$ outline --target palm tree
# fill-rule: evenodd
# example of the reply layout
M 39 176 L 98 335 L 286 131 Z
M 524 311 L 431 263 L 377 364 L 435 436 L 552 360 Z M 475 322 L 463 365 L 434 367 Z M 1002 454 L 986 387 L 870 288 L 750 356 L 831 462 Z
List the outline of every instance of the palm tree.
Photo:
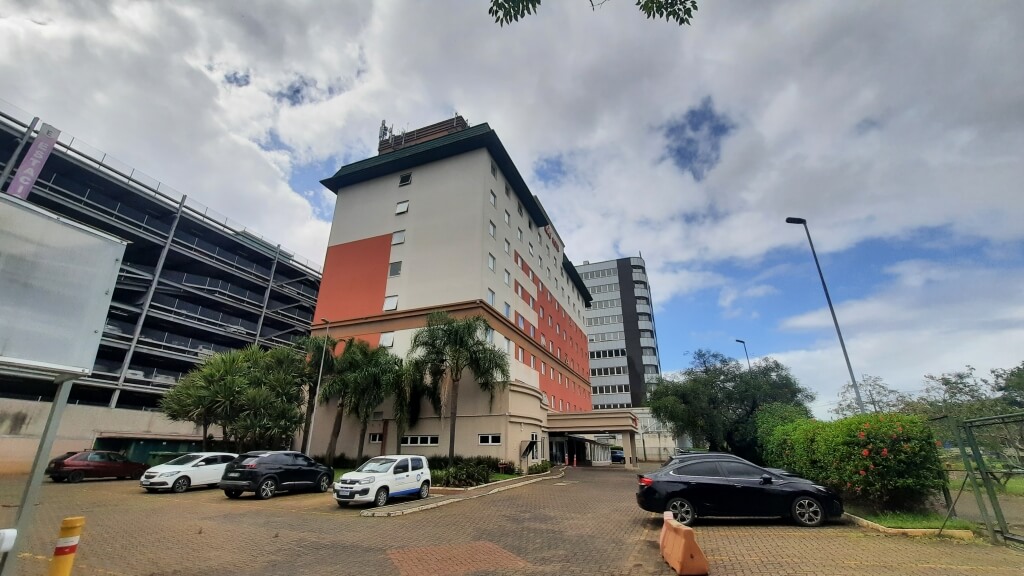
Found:
M 394 419 L 398 441 L 395 454 L 401 454 L 401 439 L 407 430 L 415 426 L 419 420 L 422 402 L 424 398 L 429 399 L 436 414 L 441 414 L 440 397 L 436 388 L 428 386 L 424 379 L 426 368 L 421 358 L 411 358 L 403 364 L 400 377 L 392 391 Z
M 370 354 L 370 348 L 367 342 L 351 338 L 346 341 L 342 353 L 333 358 L 334 365 L 331 371 L 331 377 L 322 382 L 319 393 L 319 401 L 323 404 L 328 404 L 331 400 L 336 398 L 335 414 L 325 459 L 328 466 L 333 465 L 333 459 L 336 455 L 337 444 L 341 429 L 344 415 L 349 405 L 349 398 L 350 392 L 353 387 L 353 378 L 357 370 L 364 362 L 364 358 Z
M 349 397 L 349 413 L 358 418 L 361 424 L 357 456 L 357 461 L 362 461 L 366 431 L 375 410 L 383 403 L 387 396 L 392 395 L 403 381 L 402 360 L 390 352 L 387 348 L 379 346 L 370 350 L 353 369 L 350 380 Z
M 428 317 L 426 326 L 414 334 L 410 351 L 410 355 L 417 355 L 424 368 L 424 374 L 431 387 L 438 389 L 441 400 L 442 415 L 447 404 L 450 418 L 449 437 L 449 460 L 454 459 L 459 388 L 463 373 L 467 370 L 471 373 L 481 390 L 488 392 L 492 403 L 495 392 L 504 388 L 510 379 L 508 359 L 505 353 L 486 341 L 485 334 L 491 327 L 481 315 L 458 319 L 445 312 L 432 312 Z
M 307 336 L 296 341 L 296 345 L 304 354 L 307 360 L 305 373 L 303 377 L 306 401 L 302 436 L 303 440 L 302 446 L 304 452 L 308 451 L 310 442 L 313 413 L 318 393 L 318 386 L 323 379 L 329 379 L 335 366 L 334 357 L 334 351 L 339 342 L 329 336 Z
M 210 404 L 208 391 L 196 377 L 194 373 L 189 373 L 174 387 L 160 399 L 160 407 L 168 418 L 173 421 L 184 422 L 192 422 L 202 427 L 202 451 L 207 451 L 207 440 L 209 428 L 213 420 L 213 411 Z

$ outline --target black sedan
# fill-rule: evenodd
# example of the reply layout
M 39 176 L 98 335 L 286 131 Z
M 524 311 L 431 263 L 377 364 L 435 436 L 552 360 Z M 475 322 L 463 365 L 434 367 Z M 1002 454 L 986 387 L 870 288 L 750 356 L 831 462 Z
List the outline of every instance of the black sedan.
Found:
M 725 459 L 753 464 L 751 462 L 733 454 L 722 452 L 705 452 L 679 451 L 663 464 L 662 468 L 680 464 L 686 461 L 690 461 L 698 459 L 707 459 L 713 457 L 717 459 Z M 766 470 L 773 474 L 790 477 L 797 477 L 796 474 L 783 469 L 767 467 L 762 467 Z
M 843 505 L 838 493 L 804 479 L 779 475 L 744 461 L 713 456 L 700 459 L 688 459 L 675 466 L 668 466 L 650 474 L 640 475 L 636 497 L 638 505 L 645 510 L 658 513 L 670 510 L 679 522 L 690 526 L 698 517 L 791 517 L 799 524 L 805 526 L 819 526 L 828 519 L 842 516 Z

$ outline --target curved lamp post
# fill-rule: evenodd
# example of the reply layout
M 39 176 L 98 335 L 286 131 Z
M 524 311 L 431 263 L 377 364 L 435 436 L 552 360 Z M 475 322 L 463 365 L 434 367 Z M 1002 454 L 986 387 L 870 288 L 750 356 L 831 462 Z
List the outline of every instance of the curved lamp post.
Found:
M 866 412 L 861 396 L 859 386 L 855 377 L 842 334 L 826 284 L 807 225 L 806 219 L 794 217 L 786 217 L 786 223 L 791 224 L 803 225 L 812 253 L 830 311 L 852 383 L 858 408 L 861 413 Z
M 745 354 L 748 366 L 748 371 L 752 370 L 751 369 L 751 366 L 748 353 L 747 350 L 746 342 L 745 341 L 740 339 L 736 339 L 735 341 L 742 344 L 744 349 Z

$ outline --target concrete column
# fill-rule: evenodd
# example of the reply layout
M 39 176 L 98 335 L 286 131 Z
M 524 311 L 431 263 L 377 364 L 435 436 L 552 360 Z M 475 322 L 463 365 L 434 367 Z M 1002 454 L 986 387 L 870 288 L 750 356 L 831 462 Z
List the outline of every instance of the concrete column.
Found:
M 270 270 L 269 280 L 264 297 L 261 312 L 256 329 L 255 344 L 258 345 L 261 339 L 261 334 L 271 292 L 271 289 L 274 285 L 274 279 L 276 272 L 276 267 L 279 260 L 281 247 L 279 243 L 276 248 L 275 254 L 272 266 Z
M 145 296 L 141 311 L 133 332 L 132 339 L 121 368 L 116 387 L 108 404 L 109 408 L 116 408 L 120 392 L 124 384 L 128 370 L 139 340 L 141 332 L 160 278 L 167 255 L 173 242 L 177 226 L 180 220 L 187 196 L 183 195 L 180 200 L 166 239 L 153 272 L 153 278 Z
M 638 468 L 636 455 L 637 451 L 635 433 L 631 431 L 623 433 L 623 445 L 625 464 L 625 468 L 628 470 L 634 470 Z

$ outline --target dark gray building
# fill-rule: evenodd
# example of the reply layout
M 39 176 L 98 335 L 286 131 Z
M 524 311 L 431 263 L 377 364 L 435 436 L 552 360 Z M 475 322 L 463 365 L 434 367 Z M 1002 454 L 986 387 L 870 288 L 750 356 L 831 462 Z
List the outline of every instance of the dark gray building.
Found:
M 593 409 L 605 409 L 638 407 L 646 405 L 648 382 L 658 377 L 661 372 L 649 282 L 644 261 L 640 256 L 593 263 L 586 262 L 576 267 L 594 300 L 584 313 L 585 329 L 588 335 L 590 374 Z
M 305 261 L 273 243 L 222 217 L 184 195 L 62 133 L 27 201 L 128 242 L 92 376 L 76 381 L 70 402 L 141 408 L 155 407 L 158 397 L 201 360 L 216 352 L 240 348 L 255 343 L 266 346 L 284 345 L 309 332 L 321 279 L 320 265 Z M 21 159 L 11 158 L 32 119 L 23 112 L 0 103 L 0 170 L 10 161 L 16 168 Z M 0 396 L 34 398 L 52 395 L 52 386 L 40 382 L 0 376 Z

